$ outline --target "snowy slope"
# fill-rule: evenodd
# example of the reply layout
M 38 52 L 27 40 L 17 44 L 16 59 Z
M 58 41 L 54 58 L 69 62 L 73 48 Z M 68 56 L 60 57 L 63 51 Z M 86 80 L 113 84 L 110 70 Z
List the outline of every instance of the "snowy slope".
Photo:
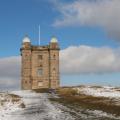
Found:
M 7 104 L 0 109 L 0 120 L 73 120 L 72 116 L 71 115 L 67 113 L 65 114 L 56 106 L 52 105 L 48 98 L 48 94 L 47 93 L 42 94 L 38 94 L 31 91 L 15 91 L 11 93 L 14 94 L 21 96 L 19 97 L 21 97 L 21 101 L 23 101 L 26 107 L 27 108 L 20 108 L 18 104 L 19 103 L 12 104 L 10 101 L 10 105 L 8 105 L 9 103 L 8 101 Z M 9 110 L 6 110 L 6 106 L 7 108 Z M 2 110 L 2 114 L 1 112 Z
M 22 109 L 20 105 L 22 105 L 20 104 L 24 102 L 20 99 L 21 100 L 18 99 L 17 101 L 13 101 L 13 97 L 7 93 L 0 93 L 0 120 L 9 120 L 5 118 L 6 115 L 12 112 L 14 112 L 18 110 L 21 110 Z
M 20 100 L 15 102 L 12 101 L 12 97 L 7 93 L 0 93 L 0 102 L 4 101 L 4 105 L 0 105 L 0 120 L 94 120 L 100 120 L 98 119 L 105 120 L 120 120 L 120 117 L 115 117 L 114 115 L 106 113 L 102 111 L 96 110 L 92 110 L 81 108 L 74 108 L 78 110 L 74 111 L 74 110 L 55 102 L 56 103 L 52 103 L 49 99 L 50 95 L 46 93 L 36 93 L 32 91 L 14 91 L 10 93 L 13 94 L 18 95 L 20 96 Z M 120 90 L 119 88 L 107 87 L 84 86 L 82 87 L 74 87 L 74 89 L 76 89 L 78 93 L 82 93 L 88 95 L 99 96 L 112 98 L 117 99 L 120 101 Z M 25 104 L 25 108 L 21 108 L 19 104 L 23 103 Z
M 83 94 L 95 96 L 100 97 L 104 97 L 113 98 L 120 99 L 120 88 L 111 87 L 107 86 L 102 86 L 104 87 L 100 86 L 85 86 L 81 87 L 77 87 L 74 89 L 76 89 L 78 93 L 83 93 Z

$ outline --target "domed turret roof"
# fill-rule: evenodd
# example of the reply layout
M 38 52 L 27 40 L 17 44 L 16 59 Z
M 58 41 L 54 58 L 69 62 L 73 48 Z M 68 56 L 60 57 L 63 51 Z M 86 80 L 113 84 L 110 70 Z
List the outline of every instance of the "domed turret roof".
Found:
M 57 43 L 58 41 L 56 37 L 52 37 L 51 39 L 51 43 Z
M 23 40 L 23 43 L 29 42 L 30 44 L 30 38 L 27 36 L 25 36 Z

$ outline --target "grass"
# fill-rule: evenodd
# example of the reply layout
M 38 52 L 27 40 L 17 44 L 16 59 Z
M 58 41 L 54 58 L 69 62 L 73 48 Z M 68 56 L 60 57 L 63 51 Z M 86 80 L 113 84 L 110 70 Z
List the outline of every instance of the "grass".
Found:
M 35 91 L 37 93 L 48 93 L 49 91 L 49 89 L 47 88 L 42 88 L 40 89 L 36 89 L 32 90 Z
M 78 96 L 77 91 L 71 88 L 61 88 L 57 90 L 57 94 L 61 97 L 59 98 L 51 98 L 52 101 L 56 101 L 61 103 L 65 105 L 77 107 L 81 107 L 85 109 L 96 110 L 101 110 L 105 112 L 113 114 L 117 116 L 120 116 L 120 106 L 115 105 L 114 100 L 112 99 L 107 98 L 103 97 L 96 97 L 88 95 L 85 95 L 81 93 L 80 95 L 80 92 Z

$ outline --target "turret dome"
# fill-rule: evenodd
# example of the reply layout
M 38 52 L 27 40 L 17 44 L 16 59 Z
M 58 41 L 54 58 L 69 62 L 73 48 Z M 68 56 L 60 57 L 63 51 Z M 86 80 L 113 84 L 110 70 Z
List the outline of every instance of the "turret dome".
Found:
M 23 43 L 29 42 L 30 44 L 30 38 L 27 36 L 25 36 L 23 40 Z
M 58 41 L 56 37 L 52 37 L 51 39 L 51 43 L 57 43 Z

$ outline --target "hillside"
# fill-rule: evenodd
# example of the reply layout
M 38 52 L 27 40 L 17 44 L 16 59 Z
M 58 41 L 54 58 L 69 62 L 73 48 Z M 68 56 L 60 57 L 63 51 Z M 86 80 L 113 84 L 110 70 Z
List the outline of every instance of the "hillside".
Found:
M 51 120 L 120 120 L 120 111 L 119 113 L 120 107 L 120 88 L 95 86 L 78 86 L 76 87 L 67 87 L 61 88 L 57 90 L 57 94 L 51 93 L 38 93 L 31 91 L 14 91 L 9 93 L 5 93 L 1 92 L 0 95 L 0 120 Z

